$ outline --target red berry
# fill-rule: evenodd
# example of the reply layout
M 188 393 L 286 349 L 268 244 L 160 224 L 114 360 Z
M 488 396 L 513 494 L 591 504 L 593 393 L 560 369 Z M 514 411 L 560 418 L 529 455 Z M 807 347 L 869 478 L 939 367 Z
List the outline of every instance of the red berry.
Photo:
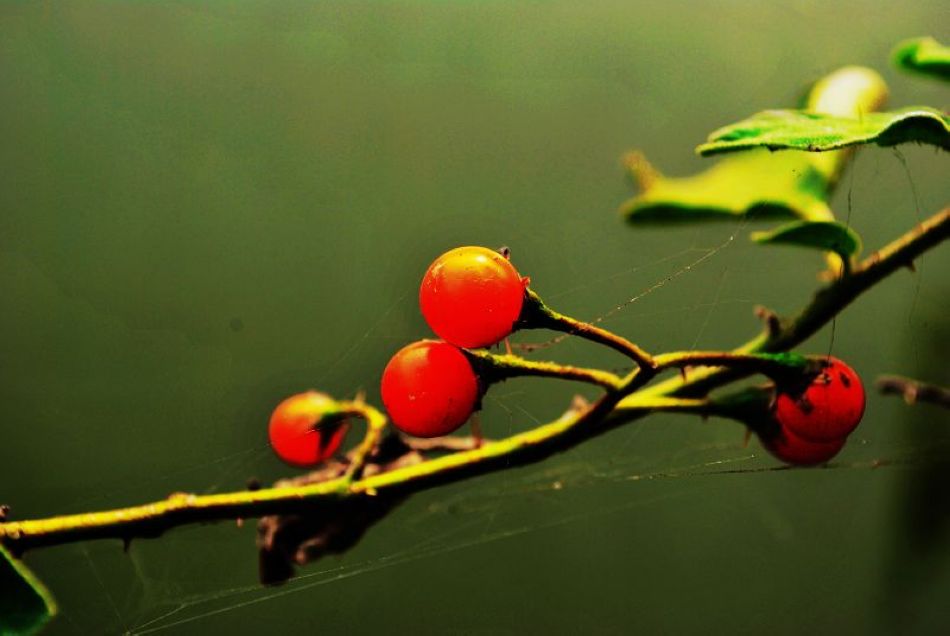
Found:
M 840 452 L 846 441 L 844 437 L 830 442 L 816 442 L 803 439 L 785 428 L 766 436 L 761 436 L 762 446 L 777 458 L 787 463 L 797 465 L 813 465 L 827 462 Z
M 449 434 L 463 425 L 475 409 L 479 396 L 478 380 L 468 359 L 457 347 L 442 341 L 422 340 L 406 346 L 394 355 L 383 372 L 381 386 L 382 399 L 396 427 L 409 434 L 419 437 L 434 437 Z
M 426 320 L 435 333 L 448 342 L 458 346 L 472 348 L 492 345 L 507 337 L 513 330 L 522 308 L 525 284 L 517 271 L 505 257 L 493 250 L 484 247 L 468 246 L 450 250 L 436 259 L 425 273 L 420 289 L 420 306 Z
M 346 421 L 329 422 L 319 426 L 324 416 L 333 410 L 335 403 L 331 396 L 315 391 L 309 391 L 288 397 L 278 405 L 271 416 L 269 426 L 269 437 L 272 448 L 283 461 L 294 466 L 306 467 L 320 463 L 333 455 L 342 443 L 348 426 Z
M 775 408 L 775 418 L 783 428 L 803 439 L 816 442 L 834 442 L 845 439 L 859 424 L 865 410 L 865 393 L 860 379 L 854 370 L 837 358 L 828 358 L 825 366 L 806 386 L 789 389 L 779 387 Z

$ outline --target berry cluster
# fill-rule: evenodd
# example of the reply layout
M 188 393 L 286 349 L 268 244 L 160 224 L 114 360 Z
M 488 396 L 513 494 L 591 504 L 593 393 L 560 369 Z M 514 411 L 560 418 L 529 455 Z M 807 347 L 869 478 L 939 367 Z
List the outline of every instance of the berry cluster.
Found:
M 423 339 L 403 347 L 392 356 L 381 376 L 381 397 L 393 425 L 407 435 L 423 438 L 447 436 L 462 427 L 478 409 L 489 384 L 516 375 L 550 376 L 593 383 L 607 390 L 608 407 L 616 405 L 666 369 L 697 365 L 715 367 L 733 365 L 736 370 L 767 375 L 775 381 L 774 397 L 770 388 L 758 388 L 751 412 L 739 402 L 706 398 L 696 400 L 632 401 L 633 407 L 646 411 L 681 410 L 706 415 L 711 413 L 743 421 L 760 436 L 764 447 L 779 459 L 789 464 L 810 465 L 826 462 L 837 454 L 864 414 L 865 396 L 860 379 L 850 367 L 835 358 L 810 359 L 792 354 L 775 355 L 726 352 L 677 352 L 653 357 L 633 343 L 598 326 L 567 317 L 548 308 L 509 261 L 508 255 L 483 247 L 470 246 L 453 249 L 439 256 L 426 271 L 419 290 L 419 304 L 425 320 L 440 339 Z M 368 419 L 368 434 L 354 452 L 348 474 L 357 473 L 379 439 L 387 418 L 359 400 L 338 403 L 325 394 L 312 391 L 287 398 L 272 414 L 269 430 L 271 445 L 279 457 L 293 466 L 311 466 L 328 459 L 338 450 L 346 434 L 350 415 Z M 606 371 L 530 361 L 511 355 L 499 356 L 480 349 L 503 341 L 516 329 L 540 328 L 559 330 L 604 345 L 627 355 L 637 366 L 623 378 Z
M 527 280 L 521 277 L 505 256 L 485 247 L 469 246 L 450 250 L 435 260 L 424 275 L 419 294 L 421 310 L 428 324 L 442 340 L 421 340 L 405 346 L 393 356 L 382 374 L 381 389 L 383 401 L 394 425 L 402 431 L 416 437 L 435 437 L 449 434 L 461 427 L 478 407 L 488 382 L 477 373 L 469 357 L 462 348 L 490 346 L 506 338 L 516 327 L 523 305 Z M 311 391 L 289 397 L 276 408 L 270 420 L 269 435 L 271 446 L 280 458 L 293 466 L 306 467 L 325 461 L 339 449 L 348 427 L 346 419 L 339 417 L 338 404 L 325 394 Z
M 508 337 L 516 327 L 524 302 L 526 282 L 504 255 L 485 247 L 467 246 L 448 251 L 434 261 L 424 275 L 419 294 L 420 307 L 425 320 L 442 341 L 424 340 L 409 344 L 394 355 L 382 373 L 381 390 L 382 400 L 396 427 L 408 434 L 419 437 L 445 436 L 461 427 L 478 407 L 486 383 L 478 375 L 461 347 L 470 348 L 490 346 Z
M 854 370 L 837 358 L 827 357 L 818 373 L 806 376 L 803 381 L 780 385 L 773 407 L 773 425 L 760 433 L 764 447 L 780 460 L 799 465 L 812 465 L 827 462 L 842 449 L 848 436 L 859 424 L 865 410 L 865 393 L 860 378 Z

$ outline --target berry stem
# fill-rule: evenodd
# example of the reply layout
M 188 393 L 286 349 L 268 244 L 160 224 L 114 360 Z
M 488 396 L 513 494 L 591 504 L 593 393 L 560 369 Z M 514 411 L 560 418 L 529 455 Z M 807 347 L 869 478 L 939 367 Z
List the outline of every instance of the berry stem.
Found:
M 609 347 L 629 357 L 646 373 L 653 373 L 655 366 L 652 356 L 629 340 L 610 331 L 570 317 L 553 310 L 547 306 L 536 292 L 528 288 L 525 292 L 525 300 L 517 328 L 525 329 L 544 328 L 577 336 Z
M 388 419 L 377 409 L 365 403 L 362 398 L 356 400 L 339 402 L 340 415 L 360 417 L 366 421 L 366 431 L 363 438 L 352 454 L 350 463 L 343 478 L 349 483 L 358 478 L 366 463 L 368 457 L 379 444 L 383 433 L 388 423 Z
M 705 351 L 686 351 L 669 353 L 654 356 L 657 372 L 670 368 L 703 367 L 724 367 L 736 372 L 747 373 L 760 373 L 774 379 L 792 372 L 799 372 L 811 363 L 811 359 L 800 355 L 789 353 L 770 354 L 766 353 L 748 353 Z
M 511 377 L 526 376 L 551 377 L 584 382 L 600 386 L 610 391 L 620 390 L 622 383 L 621 377 L 606 371 L 560 364 L 554 362 L 532 361 L 511 354 L 497 355 L 484 350 L 465 350 L 465 352 L 479 368 L 479 376 L 487 383 L 501 381 Z

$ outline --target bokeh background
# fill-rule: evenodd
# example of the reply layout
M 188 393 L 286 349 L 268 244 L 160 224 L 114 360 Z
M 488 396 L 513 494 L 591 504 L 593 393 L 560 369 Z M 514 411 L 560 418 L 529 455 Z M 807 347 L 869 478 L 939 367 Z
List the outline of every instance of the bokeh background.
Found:
M 950 13 L 944 2 L 668 2 L 155 2 L 8 2 L 0 6 L 0 495 L 17 519 L 137 503 L 178 491 L 220 492 L 290 474 L 266 447 L 266 422 L 272 406 L 289 393 L 313 387 L 344 397 L 364 388 L 377 404 L 379 373 L 394 350 L 428 333 L 415 302 L 419 278 L 432 257 L 457 244 L 509 245 L 516 263 L 554 307 L 582 318 L 596 318 L 662 281 L 670 280 L 604 321 L 652 351 L 731 347 L 756 332 L 755 304 L 791 313 L 810 297 L 822 262 L 811 252 L 754 246 L 735 223 L 643 229 L 624 226 L 615 209 L 633 192 L 618 163 L 623 151 L 639 147 L 667 174 L 688 174 L 709 164 L 692 153 L 710 130 L 764 108 L 791 105 L 810 81 L 846 63 L 880 69 L 892 89 L 891 105 L 948 105 L 946 86 L 889 69 L 888 52 L 897 40 L 927 33 L 947 41 Z M 830 469 L 783 470 L 733 423 L 668 416 L 639 421 L 545 462 L 426 492 L 409 499 L 349 553 L 299 570 L 300 578 L 276 590 L 257 587 L 253 524 L 182 527 L 155 541 L 85 543 L 29 553 L 27 561 L 51 587 L 63 609 L 47 633 L 484 633 L 940 633 L 950 624 L 950 497 L 947 493 L 950 422 L 946 411 L 870 394 L 866 420 Z M 801 349 L 805 352 L 833 351 L 870 381 L 880 373 L 901 373 L 947 385 L 950 344 L 950 251 L 944 247 L 881 284 Z M 948 202 L 948 157 L 928 148 L 862 149 L 833 201 L 873 249 Z M 487 436 L 502 436 L 561 414 L 577 387 L 553 381 L 519 379 L 492 389 L 482 419 Z M 612 368 L 623 361 L 586 344 L 566 342 L 537 355 Z M 736 239 L 688 272 L 683 269 L 735 234 Z

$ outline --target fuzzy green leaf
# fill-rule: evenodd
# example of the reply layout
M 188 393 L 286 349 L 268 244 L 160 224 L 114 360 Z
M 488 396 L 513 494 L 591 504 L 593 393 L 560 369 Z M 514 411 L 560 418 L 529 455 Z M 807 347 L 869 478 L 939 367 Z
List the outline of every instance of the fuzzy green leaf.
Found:
M 32 634 L 39 630 L 56 612 L 56 605 L 49 591 L 22 562 L 12 556 L 4 547 L 0 544 L 0 619 L 0 635 Z
M 630 153 L 626 159 L 626 166 L 639 185 L 640 193 L 621 206 L 621 213 L 632 223 L 670 223 L 746 217 L 793 218 L 812 220 L 830 220 L 834 218 L 827 202 L 847 157 L 847 153 L 770 153 L 764 149 L 726 157 L 700 173 L 684 177 L 665 177 L 652 167 L 640 153 Z M 818 81 L 811 90 L 805 104 L 809 110 L 847 117 L 875 110 L 887 95 L 887 87 L 875 71 L 861 67 L 845 67 Z
M 892 51 L 892 60 L 899 67 L 910 71 L 934 76 L 945 81 L 950 81 L 950 47 L 944 46 L 931 37 L 923 37 L 903 41 Z
M 855 232 L 848 227 L 840 223 L 831 221 L 796 221 L 781 226 L 771 231 L 765 232 L 755 232 L 751 235 L 753 240 L 762 244 L 788 244 L 818 249 L 836 253 L 847 263 L 861 251 L 861 239 Z
M 865 114 L 859 117 L 842 117 L 797 110 L 774 110 L 761 112 L 743 121 L 721 128 L 710 135 L 707 142 L 697 148 L 698 153 L 705 156 L 732 151 L 765 148 L 770 150 L 793 149 L 814 152 L 837 150 L 853 145 L 873 143 L 882 146 L 890 146 L 910 142 L 931 144 L 946 150 L 950 149 L 950 118 L 939 111 L 928 107 L 911 107 L 891 112 Z

